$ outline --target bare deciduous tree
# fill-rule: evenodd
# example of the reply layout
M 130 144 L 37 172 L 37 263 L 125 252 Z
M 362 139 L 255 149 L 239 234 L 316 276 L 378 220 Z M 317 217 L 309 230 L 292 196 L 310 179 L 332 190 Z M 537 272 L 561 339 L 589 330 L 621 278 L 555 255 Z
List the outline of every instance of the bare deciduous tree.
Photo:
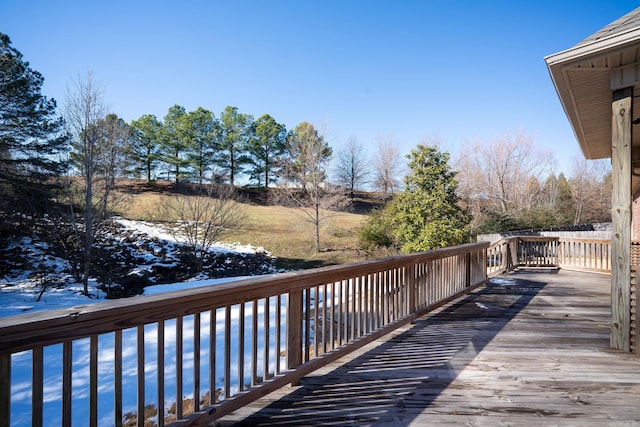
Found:
M 197 187 L 192 191 L 185 190 L 182 194 L 165 197 L 160 207 L 159 218 L 172 221 L 169 229 L 176 240 L 189 248 L 198 271 L 202 270 L 204 257 L 212 246 L 227 232 L 242 227 L 246 219 L 245 211 L 242 205 L 236 201 L 236 194 L 234 188 L 229 185 L 205 184 Z
M 99 178 L 100 148 L 102 137 L 98 122 L 106 116 L 106 109 L 103 102 L 103 90 L 100 84 L 95 81 L 92 74 L 88 73 L 85 79 L 79 78 L 72 83 L 74 87 L 68 88 L 65 109 L 65 117 L 72 136 L 72 147 L 71 160 L 83 180 L 85 236 L 83 250 L 83 277 L 84 293 L 88 294 L 88 280 L 91 269 L 92 248 L 95 231 L 96 214 L 103 210 L 96 210 L 94 204 L 94 187 Z
M 129 199 L 125 196 L 114 197 L 115 177 L 124 173 L 126 166 L 126 153 L 128 149 L 130 134 L 129 126 L 114 114 L 108 114 L 103 99 L 103 89 L 90 72 L 84 79 L 80 78 L 72 82 L 72 87 L 68 88 L 65 107 L 65 116 L 72 138 L 70 159 L 81 179 L 68 187 L 70 191 L 76 190 L 82 194 L 83 201 L 85 234 L 83 244 L 83 264 L 82 279 L 85 293 L 88 293 L 88 280 L 91 270 L 93 241 L 101 223 L 115 206 Z M 75 195 L 70 194 L 70 199 L 74 199 Z
M 607 182 L 606 178 L 610 172 L 610 164 L 604 160 L 588 160 L 578 154 L 572 162 L 571 177 L 568 181 L 572 199 L 575 205 L 575 210 L 574 225 L 582 224 L 586 222 L 598 222 L 610 219 L 610 209 L 611 205 L 610 198 L 611 190 L 607 187 Z
M 101 178 L 101 191 L 95 193 L 100 195 L 99 205 L 100 209 L 100 219 L 107 217 L 109 210 L 125 202 L 130 199 L 125 195 L 116 195 L 113 191 L 116 185 L 116 178 L 125 176 L 127 172 L 128 158 L 127 154 L 131 143 L 131 130 L 127 123 L 115 114 L 109 114 L 103 119 L 99 120 L 97 125 L 101 134 L 100 146 L 99 149 L 98 173 Z
M 376 152 L 374 153 L 373 160 L 374 173 L 373 184 L 375 188 L 384 193 L 396 193 L 401 182 L 399 177 L 402 167 L 402 160 L 396 144 L 392 137 L 379 135 L 376 139 L 378 143 Z
M 289 161 L 284 164 L 285 175 L 292 185 L 275 194 L 281 204 L 295 207 L 304 219 L 314 226 L 316 251 L 320 252 L 320 234 L 321 226 L 328 218 L 335 216 L 337 212 L 348 204 L 348 200 L 342 192 L 328 189 L 326 182 L 326 169 L 332 153 L 331 149 L 325 141 L 323 136 L 319 134 L 311 124 L 303 122 L 291 132 L 288 142 Z
M 354 191 L 359 190 L 360 186 L 365 184 L 370 172 L 367 166 L 365 148 L 353 135 L 347 141 L 344 147 L 337 152 L 335 168 L 335 175 L 338 183 L 348 190 L 352 196 Z
M 285 206 L 296 208 L 303 220 L 313 226 L 314 234 L 314 241 L 316 253 L 321 251 L 321 230 L 326 221 L 333 217 L 339 215 L 342 210 L 349 206 L 349 200 L 344 192 L 337 190 L 329 191 L 319 186 L 303 192 L 299 189 L 293 188 L 288 188 L 272 194 L 275 202 Z
M 516 218 L 520 212 L 531 207 L 537 194 L 540 190 L 540 182 L 544 182 L 552 167 L 552 159 L 549 153 L 536 150 L 533 144 L 533 139 L 528 135 L 520 133 L 514 136 L 506 135 L 488 144 L 476 144 L 472 147 L 464 150 L 459 164 L 460 170 L 457 178 L 460 183 L 460 192 L 467 199 L 480 199 L 484 207 L 507 217 Z

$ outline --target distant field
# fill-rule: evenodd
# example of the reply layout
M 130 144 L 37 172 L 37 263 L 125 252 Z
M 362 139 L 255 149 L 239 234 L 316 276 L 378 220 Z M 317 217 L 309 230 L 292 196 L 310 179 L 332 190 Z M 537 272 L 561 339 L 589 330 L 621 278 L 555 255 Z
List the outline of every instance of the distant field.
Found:
M 335 264 L 340 264 L 364 260 L 366 256 L 358 250 L 357 231 L 367 216 L 366 213 L 337 213 L 326 221 L 321 230 L 321 253 L 315 251 L 313 225 L 305 221 L 299 210 L 280 206 L 258 205 L 251 203 L 243 203 L 246 213 L 247 221 L 242 230 L 229 233 L 222 240 L 257 246 L 261 246 L 278 258 L 278 267 L 290 269 L 309 268 Z M 139 188 L 135 191 L 127 190 L 132 196 L 132 201 L 121 209 L 120 215 L 129 219 L 149 220 L 161 202 L 164 194 L 164 189 L 158 188 L 144 190 Z

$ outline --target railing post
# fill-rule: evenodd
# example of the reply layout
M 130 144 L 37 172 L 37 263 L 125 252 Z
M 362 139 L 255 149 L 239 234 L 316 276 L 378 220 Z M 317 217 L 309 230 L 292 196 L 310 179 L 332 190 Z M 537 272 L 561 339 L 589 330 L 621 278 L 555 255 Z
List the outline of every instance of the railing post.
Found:
M 507 267 L 508 270 L 511 270 L 519 265 L 519 253 L 518 255 L 519 249 L 519 238 L 513 238 L 508 241 L 509 253 L 509 264 Z
M 287 369 L 292 369 L 302 363 L 302 331 L 303 309 L 303 290 L 298 290 L 289 292 L 287 300 L 286 326 L 287 340 Z

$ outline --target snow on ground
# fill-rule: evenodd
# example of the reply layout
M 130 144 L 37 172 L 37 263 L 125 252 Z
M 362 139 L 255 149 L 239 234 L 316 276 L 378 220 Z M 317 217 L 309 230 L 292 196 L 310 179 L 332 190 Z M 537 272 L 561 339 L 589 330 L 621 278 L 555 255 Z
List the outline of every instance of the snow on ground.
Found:
M 29 237 L 25 237 L 10 245 L 6 250 L 17 250 L 29 257 L 31 265 L 40 267 L 42 274 L 32 270 L 22 270 L 18 265 L 10 274 L 0 278 L 0 318 L 33 312 L 59 308 L 64 308 L 98 302 L 105 299 L 106 295 L 100 288 L 95 279 L 89 279 L 89 297 L 82 294 L 83 286 L 69 273 L 71 269 L 68 261 L 45 253 L 47 243 L 35 241 Z M 179 244 L 164 226 L 142 221 L 135 221 L 116 218 L 116 221 L 135 235 L 147 237 L 146 241 L 157 242 L 157 251 L 165 250 L 164 259 L 176 259 L 175 252 Z M 154 294 L 174 290 L 209 285 L 234 280 L 230 278 L 204 280 L 196 276 L 192 281 L 151 286 L 145 287 L 144 294 Z M 212 246 L 210 252 L 250 254 L 266 252 L 263 248 L 240 244 L 219 242 Z M 149 268 L 149 263 L 158 261 L 150 256 L 142 258 L 139 268 L 145 270 Z
M 68 268 L 65 260 L 45 255 L 43 245 L 26 238 L 15 244 L 19 250 L 27 252 L 47 265 L 49 273 L 40 279 L 34 278 L 30 271 L 16 272 L 9 277 L 0 278 L 0 318 L 50 309 L 70 307 L 103 301 L 106 295 L 98 289 L 95 279 L 89 282 L 89 297 L 82 294 L 82 285 L 65 272 Z M 29 425 L 31 418 L 31 351 L 25 351 L 11 356 L 11 426 Z M 44 347 L 45 366 L 44 379 L 44 418 L 48 425 L 61 425 L 62 379 L 62 345 Z M 89 377 L 88 367 L 89 351 L 88 339 L 73 341 L 73 392 L 72 421 L 74 425 L 85 425 L 88 419 Z M 99 394 L 98 399 L 99 425 L 113 425 L 113 398 L 114 352 L 113 333 L 99 336 Z M 136 337 L 135 330 L 125 330 L 123 334 L 123 387 L 125 411 L 135 411 L 137 374 Z M 156 393 L 155 374 L 157 335 L 155 326 L 149 325 L 145 330 L 145 347 L 147 356 L 145 362 L 145 389 L 152 400 Z M 149 286 L 144 289 L 144 295 L 227 282 L 241 278 L 225 278 L 208 280 L 193 280 L 189 282 Z M 170 242 L 176 242 L 165 230 L 152 224 L 118 219 L 124 227 Z M 193 321 L 192 316 L 184 319 L 184 344 L 183 355 L 185 370 L 193 367 L 193 342 L 191 325 Z M 232 251 L 247 253 L 265 250 L 248 246 L 218 244 L 212 251 Z M 165 390 L 175 390 L 175 364 L 169 363 L 165 369 Z M 218 348 L 222 349 L 224 345 L 224 335 L 220 333 L 225 314 L 223 309 L 218 315 L 216 340 Z M 170 342 L 176 334 L 174 322 L 167 322 L 165 329 L 165 342 Z M 201 349 L 203 361 L 202 372 L 207 372 L 208 344 L 204 341 Z M 239 311 L 237 307 L 231 311 L 232 328 L 236 331 L 239 320 Z M 192 379 L 186 374 L 184 380 L 185 397 L 189 397 L 189 390 L 193 389 Z M 165 351 L 165 360 L 171 361 L 177 358 L 169 345 Z M 203 319 L 202 332 L 206 342 L 210 326 L 207 320 Z M 41 294 L 44 279 L 55 282 L 56 286 L 49 287 Z M 237 358 L 237 336 L 231 343 L 232 357 Z M 223 360 L 219 357 L 216 361 L 217 373 L 223 372 Z M 214 388 L 219 388 L 224 378 L 217 376 Z M 238 378 L 232 381 L 232 392 L 237 391 Z M 259 311 L 262 312 L 264 303 L 260 303 Z M 167 397 L 167 406 L 171 405 L 171 399 Z M 212 386 L 202 383 L 203 389 Z M 250 354 L 246 354 L 245 360 L 250 360 Z M 268 335 L 274 338 L 275 330 Z M 238 375 L 234 368 L 232 376 Z M 261 321 L 258 328 L 264 328 Z M 263 337 L 263 333 L 259 331 L 258 336 Z M 274 328 L 275 320 L 270 327 Z
M 31 370 L 32 358 L 30 350 L 11 355 L 11 426 L 29 425 L 31 417 Z M 103 334 L 98 337 L 98 413 L 100 427 L 113 425 L 114 404 L 113 393 L 113 380 L 115 372 L 114 351 L 114 334 Z M 89 339 L 73 340 L 72 361 L 73 367 L 72 386 L 73 390 L 72 425 L 84 425 L 89 418 Z M 61 425 L 62 383 L 62 345 L 44 347 L 45 370 L 44 375 L 44 417 L 50 425 Z M 210 362 L 209 347 L 210 328 L 215 327 L 215 338 L 218 355 L 215 361 L 215 384 L 209 384 L 207 375 L 201 375 L 201 392 L 224 387 L 224 359 L 226 314 L 224 309 L 218 309 L 216 317 L 216 325 L 211 325 L 208 316 L 201 316 L 201 372 L 208 372 Z M 138 373 L 137 366 L 137 335 L 134 327 L 123 331 L 122 337 L 123 403 L 124 413 L 136 411 Z M 176 320 L 168 320 L 164 324 L 165 362 L 164 375 L 165 403 L 164 413 L 168 414 L 171 406 L 175 401 L 177 356 L 173 344 L 177 341 Z M 156 373 L 158 336 L 156 325 L 151 324 L 144 327 L 145 367 L 144 375 L 146 403 L 153 404 L 157 393 L 157 377 Z M 192 398 L 194 357 L 193 315 L 183 318 L 183 398 Z M 231 365 L 230 392 L 234 394 L 238 392 L 239 377 L 238 364 L 240 308 L 235 305 L 230 312 L 230 325 L 232 333 L 230 348 Z M 274 321 L 275 301 L 271 301 L 269 347 L 275 349 L 276 325 L 285 323 Z M 260 301 L 258 308 L 258 325 L 259 349 L 264 345 L 264 324 L 262 316 L 264 312 L 264 302 Z M 244 354 L 245 366 L 243 383 L 250 382 L 251 347 L 246 347 Z M 190 282 L 188 286 L 203 286 L 223 282 L 222 278 L 217 281 Z M 246 328 L 244 342 L 252 342 L 251 329 Z M 260 350 L 257 362 L 259 376 L 263 364 Z M 149 292 L 164 291 L 163 286 L 152 286 Z M 281 316 L 286 317 L 286 305 L 282 301 Z M 247 308 L 244 323 L 248 323 L 251 310 Z M 172 289 L 184 289 L 179 283 L 168 287 Z M 272 355 L 268 364 L 273 367 L 275 363 Z
M 517 284 L 517 280 L 510 278 L 499 277 L 495 277 L 490 279 L 490 283 L 493 285 L 498 286 L 512 286 Z
M 176 244 L 178 243 L 169 230 L 161 225 L 149 222 L 128 220 L 120 218 L 116 218 L 116 222 L 124 226 L 125 228 L 130 229 L 142 234 L 146 234 L 153 237 Z M 215 252 L 225 252 L 246 253 L 265 252 L 264 248 L 260 247 L 256 247 L 249 245 L 242 245 L 239 243 L 231 243 L 217 242 L 211 247 L 210 251 Z

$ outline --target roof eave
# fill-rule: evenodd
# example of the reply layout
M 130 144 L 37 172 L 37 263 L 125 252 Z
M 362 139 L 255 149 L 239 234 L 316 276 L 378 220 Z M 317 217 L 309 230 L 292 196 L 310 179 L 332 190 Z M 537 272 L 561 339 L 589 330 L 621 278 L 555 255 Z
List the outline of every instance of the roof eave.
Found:
M 572 66 L 578 63 L 582 63 L 590 58 L 609 53 L 614 50 L 622 48 L 629 44 L 637 42 L 640 38 L 640 28 L 633 29 L 610 36 L 589 42 L 581 43 L 571 48 L 561 52 L 547 56 L 544 58 L 549 68 L 559 66 Z
M 575 100 L 574 90 L 567 76 L 567 70 L 581 66 L 585 68 L 589 61 L 612 53 L 633 44 L 637 45 L 640 40 L 640 27 L 592 41 L 581 43 L 567 50 L 548 56 L 544 58 L 561 103 L 583 153 L 587 159 L 596 158 L 590 150 Z

